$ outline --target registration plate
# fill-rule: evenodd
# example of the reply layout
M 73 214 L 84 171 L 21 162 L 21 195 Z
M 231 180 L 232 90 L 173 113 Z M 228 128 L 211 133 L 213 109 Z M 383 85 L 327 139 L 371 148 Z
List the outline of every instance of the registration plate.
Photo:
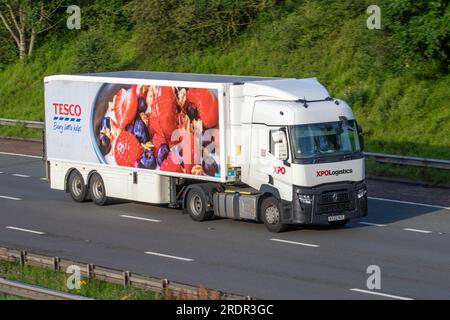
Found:
M 341 221 L 346 219 L 345 215 L 337 215 L 335 216 L 329 216 L 328 219 L 329 222 Z

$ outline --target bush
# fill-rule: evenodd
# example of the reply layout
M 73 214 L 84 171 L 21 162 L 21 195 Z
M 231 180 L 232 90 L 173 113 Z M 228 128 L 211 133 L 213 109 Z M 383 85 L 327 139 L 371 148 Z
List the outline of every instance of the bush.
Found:
M 99 28 L 95 28 L 82 33 L 79 37 L 75 46 L 74 65 L 74 69 L 78 72 L 88 72 L 111 71 L 116 69 L 119 64 L 119 57 L 115 47 L 113 38 L 107 35 L 105 31 Z

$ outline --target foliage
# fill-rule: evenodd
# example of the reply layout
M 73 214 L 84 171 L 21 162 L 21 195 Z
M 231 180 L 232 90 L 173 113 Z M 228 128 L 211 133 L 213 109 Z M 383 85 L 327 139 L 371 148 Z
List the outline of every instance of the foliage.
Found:
M 247 1 L 227 0 L 140 0 L 86 1 L 73 1 L 82 7 L 82 31 L 70 31 L 65 28 L 56 29 L 41 41 L 33 58 L 21 64 L 12 63 L 8 48 L 0 48 L 0 84 L 0 117 L 43 120 L 42 104 L 43 98 L 42 79 L 46 74 L 129 69 L 293 77 L 316 77 L 328 87 L 332 95 L 349 101 L 365 130 L 367 146 L 370 151 L 450 159 L 450 135 L 449 14 L 449 0 L 416 1 L 412 0 L 254 0 Z M 367 30 L 367 7 L 372 4 L 380 5 L 382 15 L 382 30 Z

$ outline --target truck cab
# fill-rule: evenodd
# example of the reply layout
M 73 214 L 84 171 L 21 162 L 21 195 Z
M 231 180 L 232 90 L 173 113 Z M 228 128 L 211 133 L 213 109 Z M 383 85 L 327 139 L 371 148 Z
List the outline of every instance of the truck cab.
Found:
M 273 232 L 283 231 L 288 225 L 328 223 L 332 225 L 345 225 L 350 219 L 367 216 L 367 193 L 365 178 L 362 131 L 358 124 L 350 107 L 343 101 L 332 98 L 328 92 L 316 79 L 291 79 L 246 83 L 238 94 L 244 101 L 240 110 L 233 110 L 241 115 L 241 132 L 231 134 L 241 136 L 242 153 L 239 157 L 242 172 L 241 181 L 259 192 L 263 199 L 271 198 L 264 204 L 259 201 L 259 218 Z

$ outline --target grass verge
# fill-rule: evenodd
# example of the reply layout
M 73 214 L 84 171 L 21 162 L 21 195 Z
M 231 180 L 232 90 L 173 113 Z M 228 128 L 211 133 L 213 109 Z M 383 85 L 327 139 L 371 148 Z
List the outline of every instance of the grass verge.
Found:
M 417 167 L 383 163 L 378 162 L 373 158 L 368 158 L 366 161 L 366 177 L 372 177 L 391 178 L 408 180 L 414 182 L 421 182 L 429 184 L 433 186 L 450 186 L 450 170 Z
M 88 279 L 82 278 L 80 290 L 69 290 L 66 285 L 69 275 L 62 272 L 57 272 L 44 268 L 28 266 L 22 266 L 17 263 L 0 261 L 0 277 L 13 281 L 17 281 L 42 287 L 96 299 L 101 300 L 156 300 L 160 298 L 157 293 L 150 292 L 117 284 L 114 284 L 94 279 Z M 0 294 L 0 300 L 16 300 L 22 298 L 9 295 Z

